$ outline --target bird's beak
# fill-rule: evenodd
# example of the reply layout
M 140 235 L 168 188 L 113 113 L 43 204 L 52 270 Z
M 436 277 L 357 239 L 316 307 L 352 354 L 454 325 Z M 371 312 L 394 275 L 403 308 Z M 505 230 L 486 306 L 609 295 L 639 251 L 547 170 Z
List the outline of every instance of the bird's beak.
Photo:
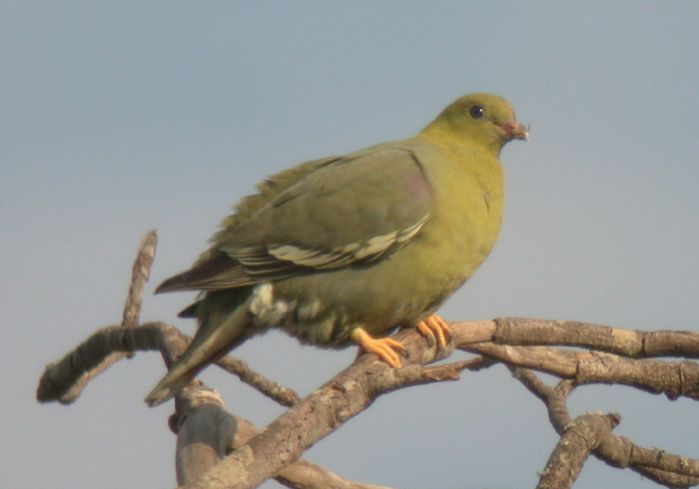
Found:
M 518 139 L 526 141 L 530 140 L 529 139 L 529 132 L 527 127 L 515 121 L 511 121 L 502 125 L 502 127 L 506 133 L 510 136 L 511 139 Z

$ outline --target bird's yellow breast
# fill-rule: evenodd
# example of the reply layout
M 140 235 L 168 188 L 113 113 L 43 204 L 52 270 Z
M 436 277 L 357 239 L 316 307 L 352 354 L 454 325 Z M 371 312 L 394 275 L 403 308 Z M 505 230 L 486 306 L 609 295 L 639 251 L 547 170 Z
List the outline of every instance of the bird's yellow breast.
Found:
M 463 279 L 467 279 L 490 253 L 498 236 L 502 220 L 504 201 L 504 181 L 502 168 L 498 160 L 487 151 L 476 148 L 462 148 L 447 147 L 441 150 L 443 154 L 439 159 L 439 163 L 425 167 L 427 176 L 432 186 L 439 189 L 433 196 L 433 219 L 425 225 L 423 238 L 427 247 L 435 249 L 430 254 L 436 257 L 431 261 L 446 274 L 459 274 Z

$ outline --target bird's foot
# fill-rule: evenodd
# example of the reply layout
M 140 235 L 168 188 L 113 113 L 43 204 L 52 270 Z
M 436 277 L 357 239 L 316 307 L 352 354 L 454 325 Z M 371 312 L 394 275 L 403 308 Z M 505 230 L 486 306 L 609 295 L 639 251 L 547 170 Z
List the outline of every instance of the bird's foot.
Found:
M 374 338 L 361 327 L 357 327 L 352 331 L 351 336 L 352 340 L 360 346 L 365 352 L 374 353 L 387 364 L 392 367 L 397 368 L 401 367 L 400 354 L 405 352 L 405 347 L 399 342 L 389 337 L 376 339 Z
M 447 343 L 451 337 L 451 333 L 448 325 L 440 316 L 433 314 L 423 321 L 420 322 L 416 327 L 419 333 L 425 337 L 432 345 L 436 342 L 439 348 L 442 349 L 446 348 Z

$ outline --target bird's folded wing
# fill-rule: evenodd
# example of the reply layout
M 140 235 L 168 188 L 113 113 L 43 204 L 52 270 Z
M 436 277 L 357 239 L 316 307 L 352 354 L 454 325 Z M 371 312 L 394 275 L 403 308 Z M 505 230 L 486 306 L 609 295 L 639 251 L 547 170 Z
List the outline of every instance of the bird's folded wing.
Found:
M 241 286 L 303 274 L 368 263 L 388 257 L 418 234 L 430 214 L 432 191 L 419 160 L 410 148 L 397 145 L 386 144 L 340 158 L 315 170 L 279 193 L 244 222 L 231 229 L 219 231 L 215 252 L 188 271 L 163 284 L 162 290 L 178 290 L 185 289 L 216 290 Z

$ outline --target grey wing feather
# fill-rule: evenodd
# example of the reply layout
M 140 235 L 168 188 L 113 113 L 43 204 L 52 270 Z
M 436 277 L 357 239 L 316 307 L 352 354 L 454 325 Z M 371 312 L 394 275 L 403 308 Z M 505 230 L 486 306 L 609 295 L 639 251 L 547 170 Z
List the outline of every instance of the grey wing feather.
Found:
M 411 150 L 396 144 L 386 144 L 347 156 L 319 166 L 280 192 L 243 222 L 237 222 L 234 229 L 225 229 L 218 233 L 214 249 L 191 269 L 165 282 L 158 291 L 189 289 L 210 291 L 242 286 L 303 274 L 371 263 L 392 254 L 418 234 L 429 217 L 432 191 L 423 173 L 420 162 Z

